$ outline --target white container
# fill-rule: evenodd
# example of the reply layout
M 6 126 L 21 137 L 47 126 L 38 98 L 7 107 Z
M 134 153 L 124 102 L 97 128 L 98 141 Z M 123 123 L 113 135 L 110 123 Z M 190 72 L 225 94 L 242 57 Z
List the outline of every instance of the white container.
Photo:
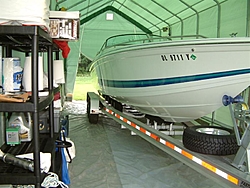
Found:
M 49 10 L 50 0 L 3 0 L 1 1 L 0 12 L 1 12 L 0 17 L 0 24 L 13 25 L 13 24 L 26 25 L 36 25 L 45 26 L 49 31 Z
M 9 128 L 16 127 L 20 127 L 19 131 L 20 141 L 23 142 L 31 141 L 32 139 L 32 128 L 31 117 L 30 113 L 27 113 L 27 119 L 28 117 L 27 121 L 24 113 L 13 112 L 9 120 L 8 126 Z

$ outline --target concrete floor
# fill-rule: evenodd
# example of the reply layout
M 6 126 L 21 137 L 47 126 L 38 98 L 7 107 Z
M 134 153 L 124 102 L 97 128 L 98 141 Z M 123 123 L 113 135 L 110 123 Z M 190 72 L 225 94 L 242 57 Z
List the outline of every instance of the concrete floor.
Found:
M 130 131 L 125 129 L 121 129 L 119 124 L 113 120 L 103 116 L 99 118 L 99 123 L 95 125 L 89 124 L 86 112 L 86 103 L 83 101 L 66 102 L 64 113 L 69 114 L 69 133 L 68 137 L 74 142 L 76 150 L 76 156 L 69 165 L 69 174 L 71 182 L 70 188 L 152 188 L 202 188 L 218 188 L 223 187 L 217 183 L 212 181 L 161 150 L 144 140 L 138 136 L 131 136 Z

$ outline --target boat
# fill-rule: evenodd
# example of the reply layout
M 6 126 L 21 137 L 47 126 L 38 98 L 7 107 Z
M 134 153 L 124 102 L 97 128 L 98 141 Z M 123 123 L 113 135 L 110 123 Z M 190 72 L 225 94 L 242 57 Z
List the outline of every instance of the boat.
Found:
M 250 38 L 246 37 L 222 38 L 208 38 L 181 40 L 171 40 L 155 36 L 150 36 L 142 34 L 128 34 L 114 36 L 107 39 L 94 60 L 91 69 L 97 76 L 101 92 L 105 95 L 109 96 L 123 104 L 129 105 L 142 113 L 159 117 L 168 122 L 185 122 L 197 119 L 209 114 L 214 111 L 223 106 L 222 99 L 224 95 L 235 97 L 250 86 Z

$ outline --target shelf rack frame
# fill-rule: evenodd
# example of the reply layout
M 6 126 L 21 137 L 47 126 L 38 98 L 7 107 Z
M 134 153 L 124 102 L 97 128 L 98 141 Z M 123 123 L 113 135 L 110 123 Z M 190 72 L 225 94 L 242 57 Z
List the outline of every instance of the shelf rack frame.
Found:
M 48 135 L 49 141 L 53 143 L 53 140 L 55 140 L 54 125 L 54 113 L 53 98 L 54 94 L 53 87 L 53 51 L 59 52 L 58 48 L 54 45 L 52 40 L 48 33 L 44 29 L 39 26 L 22 26 L 2 25 L 0 28 L 0 45 L 4 48 L 5 52 L 5 57 L 12 57 L 12 50 L 23 52 L 26 54 L 31 53 L 31 58 L 32 64 L 31 68 L 32 72 L 32 92 L 31 101 L 24 103 L 0 103 L 0 112 L 32 112 L 33 122 L 33 139 L 31 144 L 33 148 L 34 166 L 34 173 L 26 173 L 28 174 L 14 177 L 10 172 L 10 176 L 8 179 L 8 174 L 4 173 L 4 178 L 0 178 L 0 184 L 12 183 L 15 177 L 15 183 L 26 184 L 34 184 L 37 188 L 41 187 L 42 176 L 40 169 L 40 154 L 41 150 L 40 145 L 39 120 L 39 111 L 44 110 L 48 105 L 49 109 L 49 114 L 50 134 Z M 48 97 L 46 97 L 39 99 L 38 90 L 38 60 L 39 52 L 47 52 L 48 56 L 48 87 L 49 93 Z M 55 144 L 52 143 L 51 152 L 55 152 Z M 21 177 L 26 177 L 27 181 L 21 180 L 20 176 Z

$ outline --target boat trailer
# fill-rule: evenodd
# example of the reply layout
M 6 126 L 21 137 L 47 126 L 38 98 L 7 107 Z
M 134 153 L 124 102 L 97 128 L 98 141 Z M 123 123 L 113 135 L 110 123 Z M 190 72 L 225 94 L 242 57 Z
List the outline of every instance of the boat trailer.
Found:
M 229 106 L 234 126 L 234 130 L 239 149 L 236 155 L 220 156 L 208 155 L 194 152 L 186 148 L 180 140 L 173 137 L 175 125 L 172 124 L 168 125 L 157 125 L 157 123 L 150 124 L 148 119 L 146 123 L 130 116 L 122 111 L 122 104 L 113 100 L 107 96 L 102 96 L 92 92 L 87 92 L 87 113 L 90 123 L 94 124 L 98 123 L 99 114 L 104 114 L 121 124 L 121 128 L 126 128 L 130 130 L 132 135 L 138 135 L 155 146 L 202 174 L 218 183 L 224 187 L 235 187 L 250 188 L 250 150 L 249 152 L 250 144 L 250 113 L 248 105 L 239 98 L 233 98 L 229 96 L 223 96 L 223 103 L 225 106 Z M 167 131 L 161 131 L 162 126 L 168 129 L 167 134 L 163 134 Z M 178 130 L 175 135 L 182 134 L 182 130 Z M 243 134 L 239 132 L 239 128 L 244 131 Z

